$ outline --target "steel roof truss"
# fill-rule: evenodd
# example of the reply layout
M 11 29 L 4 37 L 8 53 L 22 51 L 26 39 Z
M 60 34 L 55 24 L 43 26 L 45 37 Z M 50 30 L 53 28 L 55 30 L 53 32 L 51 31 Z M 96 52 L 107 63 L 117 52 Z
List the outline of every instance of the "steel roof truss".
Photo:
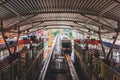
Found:
M 37 25 L 37 28 L 40 24 L 44 23 L 42 21 L 41 23 L 34 25 L 33 25 L 30 27 L 26 29 L 20 31 L 23 32 L 30 29 L 35 28 Z
M 97 33 L 97 31 L 93 29 L 89 28 L 84 25 L 78 24 L 80 23 L 75 22 L 75 24 L 77 24 L 89 30 L 91 30 Z
M 113 31 L 115 29 L 107 25 L 102 23 L 103 22 L 99 22 L 99 21 L 92 18 L 86 15 L 80 14 L 87 18 L 91 19 L 91 20 L 96 22 L 102 25 L 103 26 L 105 26 L 105 28 L 111 31 Z
M 4 41 L 7 49 L 8 49 L 9 53 L 10 56 L 12 54 L 10 50 L 9 46 L 6 40 L 5 33 L 5 31 L 3 30 L 1 30 L 1 33 Z M 0 20 L 0 27 L 3 28 L 3 20 Z
M 6 27 L 6 31 L 8 31 L 14 28 L 14 25 L 17 25 L 29 19 L 38 15 L 39 14 L 35 14 L 27 18 L 22 20 L 19 22 L 7 28 Z
M 106 57 L 105 49 L 102 42 L 101 31 L 101 27 L 99 27 L 99 31 L 98 34 L 100 42 L 102 48 L 103 54 L 103 55 L 106 59 Z
M 29 32 L 28 34 L 33 33 L 31 32 L 36 32 L 37 31 L 45 28 L 46 27 L 41 27 L 37 29 Z
M 106 20 L 104 18 L 100 17 L 99 18 L 101 19 L 106 22 L 106 23 L 112 27 L 116 27 L 114 26 Z
M 23 16 L 22 16 L 17 12 L 8 6 L 6 5 L 4 5 L 4 7 L 12 12 L 18 16 L 19 16 L 24 19 L 27 19 Z M 28 19 L 27 20 L 27 21 L 31 23 L 33 22 Z

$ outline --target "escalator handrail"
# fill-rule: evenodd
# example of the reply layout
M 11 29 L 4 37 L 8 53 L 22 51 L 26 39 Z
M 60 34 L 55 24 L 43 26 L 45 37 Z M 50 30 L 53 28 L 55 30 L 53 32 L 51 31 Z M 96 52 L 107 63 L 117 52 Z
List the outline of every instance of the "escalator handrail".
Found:
M 10 67 L 12 67 L 10 66 L 14 64 L 20 59 L 18 59 L 14 60 L 11 64 L 9 64 L 6 66 L 1 68 L 0 71 L 1 73 L 1 71 Z
M 38 75 L 38 80 L 44 80 L 48 67 L 49 64 L 52 57 L 53 52 L 55 47 L 55 45 L 57 41 L 58 35 L 57 35 L 51 49 L 46 59 L 43 67 L 41 71 L 39 77 Z
M 86 48 L 82 47 L 81 47 L 79 43 L 75 42 L 75 44 L 81 48 L 82 50 Z M 93 54 L 93 53 L 87 50 L 85 51 L 89 53 L 89 54 Z
M 42 49 L 41 51 L 38 55 L 34 56 L 36 57 L 26 72 L 21 79 L 22 80 L 24 80 L 26 78 L 27 74 L 29 74 L 33 67 L 36 62 L 37 62 L 38 58 L 38 56 L 39 58 L 42 53 Z
M 73 43 L 75 43 L 74 46 L 76 44 L 77 45 L 82 49 L 86 49 L 83 47 L 81 47 L 79 43 L 75 42 Z

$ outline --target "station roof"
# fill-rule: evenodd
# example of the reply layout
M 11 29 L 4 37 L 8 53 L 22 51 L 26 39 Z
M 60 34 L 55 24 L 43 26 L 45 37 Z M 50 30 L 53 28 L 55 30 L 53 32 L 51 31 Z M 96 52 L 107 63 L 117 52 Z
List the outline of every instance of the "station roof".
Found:
M 20 31 L 23 33 L 26 31 L 32 32 L 38 30 L 43 29 L 48 27 L 46 26 L 69 26 L 72 28 L 79 30 L 87 29 L 92 31 L 94 32 L 98 32 L 101 27 L 101 33 L 107 33 L 116 32 L 114 31 L 118 30 L 118 24 L 120 21 L 120 0 L 0 0 L 0 20 L 4 21 L 3 22 L 3 27 L 5 31 L 14 34 L 12 33 L 17 33 L 17 27 L 20 27 Z

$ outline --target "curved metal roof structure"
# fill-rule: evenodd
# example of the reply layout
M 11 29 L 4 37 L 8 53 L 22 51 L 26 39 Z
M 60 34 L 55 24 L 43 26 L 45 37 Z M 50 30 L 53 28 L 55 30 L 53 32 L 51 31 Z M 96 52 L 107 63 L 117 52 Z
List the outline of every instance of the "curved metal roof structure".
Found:
M 95 32 L 99 32 L 99 27 L 101 27 L 101 33 L 105 33 L 114 32 L 117 30 L 120 30 L 118 23 L 120 23 L 120 0 L 0 0 L 0 19 L 3 23 L 1 30 L 4 29 L 4 31 L 11 33 L 16 33 L 16 27 L 20 27 L 20 32 L 29 31 L 34 31 L 34 29 L 38 29 L 36 27 L 39 29 L 42 29 L 48 26 L 69 26 L 72 28 L 84 28 Z

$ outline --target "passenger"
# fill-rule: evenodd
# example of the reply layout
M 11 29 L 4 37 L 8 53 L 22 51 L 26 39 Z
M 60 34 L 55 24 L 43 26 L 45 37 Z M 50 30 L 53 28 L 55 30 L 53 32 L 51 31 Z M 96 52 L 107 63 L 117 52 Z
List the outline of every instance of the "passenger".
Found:
M 83 49 L 82 51 L 83 57 L 83 62 L 85 59 L 86 52 L 85 51 L 87 50 Z
M 100 55 L 98 50 L 95 50 L 94 56 L 97 58 L 99 58 Z
M 88 44 L 85 45 L 85 49 L 87 52 L 88 48 Z

